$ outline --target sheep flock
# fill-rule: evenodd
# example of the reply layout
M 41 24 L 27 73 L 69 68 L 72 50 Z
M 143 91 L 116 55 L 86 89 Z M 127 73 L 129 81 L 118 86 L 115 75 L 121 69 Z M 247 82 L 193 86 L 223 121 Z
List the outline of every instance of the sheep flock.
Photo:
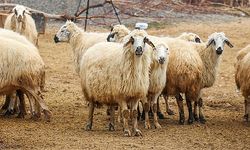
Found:
M 92 130 L 94 123 L 94 112 L 97 106 L 102 105 L 107 106 L 107 114 L 111 117 L 107 124 L 110 131 L 115 130 L 116 120 L 116 115 L 118 122 L 122 122 L 124 136 L 142 136 L 143 134 L 138 125 L 138 120 L 144 120 L 144 125 L 145 129 L 155 128 L 158 129 L 162 127 L 158 120 L 164 118 L 159 106 L 160 96 L 164 98 L 168 115 L 173 115 L 177 112 L 179 116 L 179 124 L 183 125 L 186 121 L 184 111 L 184 101 L 185 99 L 188 112 L 187 123 L 192 124 L 197 121 L 203 124 L 207 122 L 204 114 L 203 89 L 210 88 L 214 85 L 223 54 L 227 46 L 232 49 L 233 45 L 229 38 L 222 32 L 217 32 L 210 34 L 205 42 L 197 34 L 193 33 L 185 32 L 176 37 L 166 36 L 149 35 L 145 30 L 138 28 L 131 30 L 124 25 L 114 25 L 109 32 L 105 33 L 93 32 L 86 32 L 71 21 L 66 21 L 57 32 L 53 38 L 55 43 L 67 42 L 72 52 L 75 71 L 80 79 L 80 83 L 81 91 L 85 101 L 88 103 L 88 114 L 85 127 L 87 131 Z M 31 117 L 37 121 L 43 114 L 47 122 L 51 120 L 52 114 L 44 99 L 46 66 L 40 54 L 38 44 L 38 34 L 36 29 L 35 22 L 31 17 L 31 13 L 25 6 L 17 5 L 12 11 L 7 18 L 4 25 L 4 29 L 0 29 L 0 94 L 6 98 L 0 112 L 6 116 L 15 115 L 20 118 L 23 118 L 30 113 Z M 235 80 L 237 89 L 243 94 L 245 107 L 244 118 L 247 123 L 250 123 L 250 45 L 248 45 L 237 53 L 235 67 Z M 169 97 L 175 97 L 178 108 L 177 111 L 171 109 L 168 101 Z M 28 99 L 30 112 L 26 110 L 26 102 Z M 151 114 L 153 119 L 153 126 L 150 124 Z

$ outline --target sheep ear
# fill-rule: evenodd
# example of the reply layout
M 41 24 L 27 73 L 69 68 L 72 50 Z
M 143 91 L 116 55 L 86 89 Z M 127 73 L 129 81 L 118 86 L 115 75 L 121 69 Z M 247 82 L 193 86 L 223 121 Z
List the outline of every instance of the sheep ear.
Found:
M 134 42 L 134 38 L 131 36 L 129 40 L 125 43 L 125 47 L 126 46 L 131 43 L 132 45 Z
M 111 30 L 110 31 L 112 32 L 114 28 L 115 27 L 111 26 Z
M 11 30 L 16 31 L 16 19 L 14 13 L 11 18 Z
M 15 14 L 16 15 L 17 15 L 17 11 L 15 7 L 13 10 L 13 11 Z
M 207 44 L 207 49 L 213 42 L 214 44 L 214 39 L 212 38 L 210 39 L 209 40 Z
M 231 42 L 227 39 L 226 38 L 225 43 L 231 48 L 233 48 L 234 47 Z
M 25 12 L 26 14 L 31 15 L 33 14 L 28 10 L 26 8 Z
M 144 39 L 144 43 L 146 43 L 152 47 L 154 51 L 155 49 L 156 51 L 156 48 L 154 44 L 146 37 Z

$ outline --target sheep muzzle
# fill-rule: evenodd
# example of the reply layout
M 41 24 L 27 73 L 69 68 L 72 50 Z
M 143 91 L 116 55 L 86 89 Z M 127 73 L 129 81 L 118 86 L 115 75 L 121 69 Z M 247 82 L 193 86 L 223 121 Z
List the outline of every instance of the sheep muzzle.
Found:
M 136 49 L 135 53 L 138 57 L 139 56 L 143 54 L 143 50 L 141 46 L 138 46 Z
M 54 42 L 56 43 L 60 42 L 58 37 L 55 35 L 54 38 Z

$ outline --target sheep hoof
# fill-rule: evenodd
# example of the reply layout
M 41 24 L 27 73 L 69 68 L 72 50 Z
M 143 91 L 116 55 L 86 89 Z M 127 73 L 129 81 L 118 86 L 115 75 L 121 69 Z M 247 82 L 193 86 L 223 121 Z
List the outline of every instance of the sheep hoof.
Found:
M 165 117 L 161 112 L 157 112 L 157 115 L 159 119 L 165 119 Z
M 4 114 L 5 117 L 10 117 L 8 116 L 14 115 L 14 110 L 10 110 L 8 108 Z
M 46 122 L 50 122 L 50 120 L 52 113 L 48 110 L 44 110 L 43 113 L 44 113 Z M 36 115 L 39 116 L 39 115 L 40 114 Z
M 250 115 L 246 114 L 244 116 L 245 121 L 248 122 L 249 120 L 249 116 Z
M 199 121 L 198 115 L 197 114 L 193 114 L 193 116 L 195 120 L 195 121 Z
M 189 118 L 188 120 L 188 124 L 193 124 L 194 119 L 193 118 Z
M 142 133 L 139 129 L 135 129 L 135 136 L 142 136 Z
M 39 118 L 36 114 L 32 114 L 31 119 L 35 121 L 39 120 Z
M 85 128 L 86 131 L 88 131 L 92 130 L 92 124 L 90 123 L 88 123 Z
M 156 129 L 161 129 L 162 128 L 160 124 L 158 123 L 156 123 L 154 124 Z
M 124 129 L 124 136 L 128 137 L 131 136 L 131 131 L 130 133 L 129 129 Z
M 175 114 L 173 110 L 169 109 L 168 111 L 167 109 L 167 114 L 170 115 L 174 115 Z
M 180 125 L 184 125 L 185 119 L 180 119 L 179 122 Z
M 150 123 L 149 124 L 148 122 L 144 124 L 144 128 L 146 129 L 150 129 L 151 128 Z
M 25 118 L 25 113 L 22 113 L 20 112 L 17 117 L 18 118 Z
M 200 117 L 199 119 L 200 123 L 205 124 L 206 123 L 206 119 L 204 117 Z
M 115 131 L 114 124 L 110 123 L 109 124 L 109 131 Z

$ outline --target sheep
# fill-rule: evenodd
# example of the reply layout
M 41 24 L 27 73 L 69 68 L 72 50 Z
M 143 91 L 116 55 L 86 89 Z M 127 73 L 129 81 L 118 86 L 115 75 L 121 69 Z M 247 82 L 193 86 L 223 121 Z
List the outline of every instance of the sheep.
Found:
M 15 40 L 6 38 L 0 37 L 0 58 L 2 63 L 0 65 L 0 75 L 1 73 L 0 82 L 0 95 L 7 95 L 15 91 L 20 92 L 26 94 L 30 101 L 32 114 L 36 113 L 35 112 L 34 107 L 34 101 L 38 102 L 44 113 L 47 121 L 50 121 L 51 113 L 48 108 L 45 102 L 40 95 L 40 89 L 41 79 L 43 75 L 43 71 L 45 67 L 43 60 L 33 47 L 23 44 Z M 22 101 L 24 100 L 19 100 Z
M 216 32 L 209 36 L 208 41 L 205 43 L 195 44 L 195 48 L 198 52 L 203 62 L 204 68 L 203 66 L 202 77 L 202 88 L 206 88 L 210 87 L 214 84 L 218 70 L 219 62 L 220 64 L 221 55 L 224 49 L 224 44 L 227 44 L 231 49 L 233 46 L 232 44 L 222 31 L 218 33 Z M 205 117 L 204 118 L 202 107 L 203 109 L 203 101 L 201 97 L 202 96 L 199 96 L 199 100 L 195 102 L 194 107 L 194 116 L 195 120 L 199 120 L 202 124 L 206 122 Z M 198 119 L 197 110 L 197 106 L 199 109 L 199 117 Z
M 185 32 L 183 33 L 174 39 L 179 39 L 184 40 L 190 42 L 198 43 L 202 43 L 203 42 L 200 37 L 196 34 L 191 32 Z M 162 94 L 165 101 L 166 108 L 166 112 L 170 115 L 174 115 L 174 111 L 172 110 L 171 109 L 169 105 L 168 98 L 168 96 L 163 94 Z M 163 41 L 164 39 L 166 40 L 170 39 L 168 38 L 170 37 L 162 37 Z M 159 115 L 160 118 L 164 118 L 164 116 L 163 115 Z M 160 110 L 159 104 L 158 107 L 159 112 L 162 112 Z M 181 95 L 177 96 L 180 97 L 180 96 Z M 158 113 L 160 114 L 162 113 Z
M 176 38 L 191 42 L 200 43 L 202 43 L 203 42 L 199 36 L 197 34 L 189 32 L 190 33 L 185 32 L 183 33 L 177 37 Z
M 39 53 L 38 49 L 29 41 L 23 36 L 22 36 L 19 34 L 10 30 L 4 29 L 0 29 L 0 36 L 6 38 L 12 39 L 27 45 L 30 47 L 31 47 L 38 53 Z M 8 95 L 6 97 L 5 103 L 1 109 L 1 110 L 5 112 L 5 115 L 9 115 L 13 114 L 14 109 L 14 105 L 16 100 L 14 99 L 16 99 L 15 95 L 16 93 L 15 92 Z M 42 77 L 40 87 L 41 85 L 41 91 L 44 91 L 45 79 L 45 70 L 41 70 L 44 72 Z M 20 111 L 18 115 L 18 117 L 22 117 L 23 118 L 26 112 L 22 112 Z M 16 94 L 20 95 L 20 94 L 23 95 L 19 92 Z M 25 110 L 25 108 L 22 108 L 22 110 Z M 25 102 L 20 102 L 23 103 Z M 24 106 L 26 105 L 21 105 Z M 16 107 L 15 109 L 17 109 Z
M 77 25 L 70 21 L 66 21 L 66 22 L 60 29 L 57 33 L 54 38 L 55 43 L 64 42 L 65 42 L 69 43 L 73 52 L 73 57 L 75 68 L 76 73 L 79 74 L 81 57 L 85 53 L 87 49 L 97 43 L 106 41 L 106 39 L 108 35 L 108 33 L 99 33 L 85 32 L 77 26 Z M 59 37 L 66 37 L 60 39 Z M 61 35 L 64 34 L 66 35 Z
M 168 71 L 166 73 L 167 78 L 167 82 L 162 94 L 168 96 L 175 96 L 177 100 L 177 102 L 179 109 L 179 117 L 180 115 L 179 122 L 180 124 L 184 124 L 185 119 L 184 114 L 183 105 L 182 101 L 183 101 L 182 97 L 180 97 L 180 93 L 184 93 L 187 101 L 189 115 L 188 122 L 190 125 L 193 121 L 192 104 L 192 100 L 197 102 L 201 88 L 201 83 L 203 64 L 201 59 L 198 53 L 194 48 L 194 47 L 191 42 L 187 42 L 183 40 L 170 38 L 169 39 L 165 38 L 164 40 L 171 50 L 171 52 L 169 56 L 169 62 L 167 67 Z
M 238 66 L 243 58 L 250 52 L 250 45 L 247 45 L 246 47 L 237 52 L 236 59 L 237 59 L 235 65 L 236 71 L 239 67 Z M 237 90 L 238 91 L 240 91 L 238 80 L 236 80 L 236 75 L 235 77 L 236 84 Z
M 107 40 L 109 42 L 122 42 L 123 38 L 130 33 L 130 30 L 124 25 L 113 25 L 115 26 L 111 27 L 111 33 L 108 35 Z
M 4 26 L 5 29 L 9 29 L 19 33 L 22 35 L 23 35 L 32 43 L 37 46 L 38 44 L 38 33 L 36 27 L 35 22 L 31 16 L 31 14 L 24 6 L 20 5 L 16 5 L 13 9 L 12 12 L 14 13 L 9 14 L 7 18 L 6 19 Z
M 250 44 L 248 45 L 244 48 L 237 52 L 237 58 L 236 56 L 237 60 L 237 61 L 242 60 L 246 54 L 247 55 L 250 51 Z
M 157 101 L 162 91 L 165 86 L 166 82 L 166 74 L 168 62 L 169 50 L 168 46 L 166 44 L 159 41 L 152 41 L 156 48 L 156 50 L 154 51 L 152 51 L 151 57 L 152 63 L 151 61 L 150 74 L 150 82 L 148 91 L 147 98 L 142 100 L 144 106 L 145 116 L 145 128 L 149 130 L 150 126 L 149 118 L 148 114 L 150 107 L 153 108 L 154 124 L 155 128 L 161 128 L 161 126 L 158 121 L 157 114 Z
M 142 132 L 138 129 L 137 120 L 137 112 L 138 100 L 141 99 L 146 98 L 149 86 L 149 73 L 151 61 L 150 56 L 150 50 L 146 47 L 149 45 L 155 49 L 154 44 L 147 38 L 148 36 L 146 32 L 142 30 L 133 30 L 129 35 L 124 38 L 124 44 L 109 42 L 104 42 L 96 44 L 88 49 L 82 57 L 80 69 L 80 74 L 82 90 L 85 98 L 89 103 L 89 114 L 87 123 L 86 128 L 88 130 L 92 129 L 94 106 L 95 103 L 108 104 L 119 104 L 122 110 L 123 118 L 124 136 L 130 136 L 131 134 L 128 125 L 129 114 L 131 114 L 133 122 L 133 129 L 136 136 L 141 136 Z M 130 102 L 132 107 L 130 113 L 127 107 Z
M 250 93 L 249 95 L 250 87 L 250 77 L 249 73 L 250 69 L 250 54 L 248 53 L 242 58 L 243 59 L 237 62 L 235 77 L 235 81 L 237 85 L 237 86 L 240 90 L 242 92 L 242 96 L 243 96 L 245 100 L 244 99 L 245 110 L 244 119 L 248 122 L 250 121 L 249 116 L 250 118 Z

